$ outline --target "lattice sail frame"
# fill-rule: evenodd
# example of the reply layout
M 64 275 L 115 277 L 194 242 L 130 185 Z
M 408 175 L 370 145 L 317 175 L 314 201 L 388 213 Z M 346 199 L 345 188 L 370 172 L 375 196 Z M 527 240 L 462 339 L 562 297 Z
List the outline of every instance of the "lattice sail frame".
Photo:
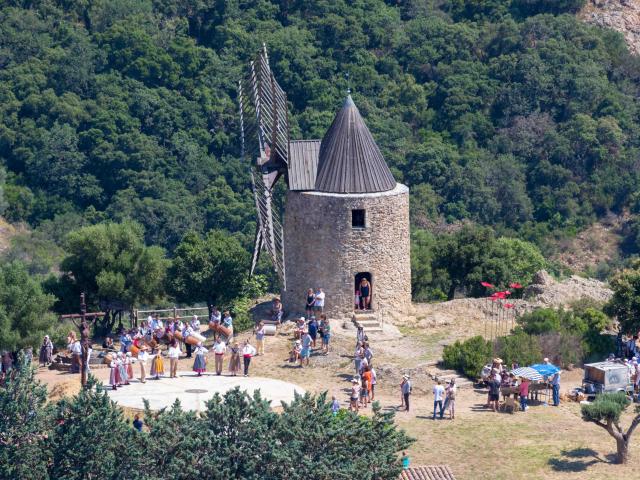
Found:
M 251 164 L 252 185 L 258 220 L 251 267 L 251 274 L 253 274 L 263 247 L 268 252 L 282 285 L 286 288 L 285 273 L 283 230 L 278 211 L 274 204 L 273 195 L 276 183 L 282 177 L 287 178 L 290 144 L 287 102 L 286 95 L 276 81 L 270 69 L 266 47 L 264 45 L 255 60 L 250 62 L 247 74 L 238 84 L 238 95 L 241 131 L 241 156 Z

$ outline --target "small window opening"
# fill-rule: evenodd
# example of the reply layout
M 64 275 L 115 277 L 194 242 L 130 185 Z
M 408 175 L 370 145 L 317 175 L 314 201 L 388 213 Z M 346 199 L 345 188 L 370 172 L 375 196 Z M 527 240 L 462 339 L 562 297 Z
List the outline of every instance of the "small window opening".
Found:
M 366 226 L 365 210 L 363 209 L 356 209 L 352 210 L 352 227 L 355 228 L 365 228 Z

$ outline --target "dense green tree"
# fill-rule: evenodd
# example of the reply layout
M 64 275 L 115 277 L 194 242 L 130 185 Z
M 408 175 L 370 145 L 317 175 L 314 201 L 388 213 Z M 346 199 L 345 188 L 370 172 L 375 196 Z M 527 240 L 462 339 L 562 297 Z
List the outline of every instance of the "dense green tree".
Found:
M 38 279 L 30 276 L 25 265 L 17 260 L 0 266 L 0 348 L 12 350 L 29 346 L 35 347 L 41 344 L 44 334 L 50 334 L 56 323 L 56 318 L 50 311 L 55 301 L 55 297 L 44 292 Z
M 150 303 L 162 296 L 164 292 L 164 284 L 168 263 L 162 248 L 156 246 L 148 247 L 143 242 L 143 231 L 140 225 L 129 221 L 121 223 L 105 223 L 84 227 L 69 234 L 66 239 L 65 248 L 68 254 L 61 263 L 63 274 L 54 287 L 66 293 L 65 298 L 72 302 L 76 301 L 80 292 L 86 292 L 88 304 L 96 306 L 101 302 L 107 312 L 133 306 L 140 303 Z M 112 327 L 113 319 L 107 314 L 103 327 L 108 330 Z M 76 312 L 78 306 L 66 306 Z M 123 307 L 119 308 L 112 305 L 120 303 Z M 70 291 L 75 291 L 76 295 L 69 295 Z
M 636 334 L 640 329 L 640 266 L 637 262 L 633 268 L 624 269 L 617 273 L 611 281 L 611 287 L 613 291 L 613 295 L 605 307 L 606 312 L 617 319 L 620 325 L 620 329 L 623 333 L 630 334 Z
M 51 478 L 70 480 L 75 479 L 99 478 L 108 479 L 143 478 L 146 474 L 140 470 L 140 461 L 145 458 L 145 444 L 140 438 L 140 434 L 125 421 L 122 411 L 109 397 L 105 392 L 96 390 L 97 380 L 91 378 L 86 389 L 82 389 L 79 394 L 72 398 L 64 398 L 55 406 L 56 425 L 51 434 L 51 439 L 53 462 L 50 468 Z
M 173 262 L 169 272 L 168 289 L 173 296 L 180 302 L 189 303 L 206 301 L 210 305 L 227 304 L 241 293 L 249 269 L 249 254 L 242 246 L 237 239 L 221 231 L 211 231 L 204 238 L 193 232 L 187 233 L 175 250 Z
M 35 380 L 35 370 L 29 365 L 23 365 L 23 358 L 19 358 L 17 366 L 7 378 L 4 385 L 0 386 L 0 478 L 9 479 L 21 479 L 46 480 L 50 478 L 47 469 L 48 464 L 51 457 L 49 437 L 53 424 L 52 405 L 47 406 L 47 391 L 45 386 Z

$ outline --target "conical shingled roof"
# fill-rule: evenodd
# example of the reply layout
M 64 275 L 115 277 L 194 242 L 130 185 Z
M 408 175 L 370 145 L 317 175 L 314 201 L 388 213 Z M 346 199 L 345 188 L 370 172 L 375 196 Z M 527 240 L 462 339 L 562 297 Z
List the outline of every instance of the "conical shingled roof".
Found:
M 396 182 L 381 153 L 352 99 L 350 94 L 336 115 L 332 124 L 322 140 L 319 153 L 318 168 L 315 186 L 316 191 L 335 193 L 373 193 L 391 190 L 396 187 Z

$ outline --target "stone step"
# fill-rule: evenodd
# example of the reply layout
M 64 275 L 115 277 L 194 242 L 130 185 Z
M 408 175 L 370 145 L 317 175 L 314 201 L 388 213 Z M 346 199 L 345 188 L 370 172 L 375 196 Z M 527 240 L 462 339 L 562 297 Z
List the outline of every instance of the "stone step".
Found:
M 359 320 L 357 323 L 362 326 L 365 327 L 373 325 L 379 325 L 379 322 L 376 320 Z
M 383 331 L 383 329 L 379 327 L 370 327 L 372 328 L 367 328 L 363 330 L 367 333 L 382 333 Z
M 354 315 L 356 321 L 358 322 L 361 320 L 375 320 L 379 317 L 377 315 L 373 315 L 369 313 L 361 315 Z

